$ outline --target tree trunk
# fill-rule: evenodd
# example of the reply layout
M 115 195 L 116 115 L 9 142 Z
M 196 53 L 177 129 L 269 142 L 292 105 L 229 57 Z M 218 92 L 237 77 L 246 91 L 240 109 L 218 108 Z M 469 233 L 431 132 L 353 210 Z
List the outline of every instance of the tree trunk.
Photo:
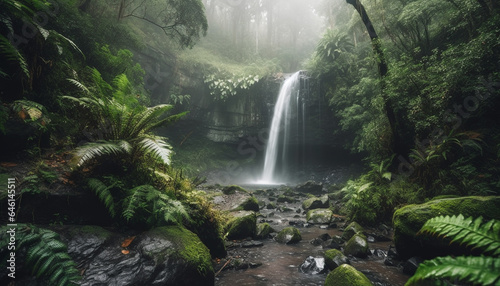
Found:
M 386 94 L 384 92 L 385 87 L 383 78 L 385 77 L 388 71 L 388 66 L 382 49 L 381 44 L 375 29 L 364 7 L 359 0 L 346 0 L 347 3 L 353 5 L 359 14 L 367 30 L 372 42 L 372 47 L 376 56 L 378 65 L 379 74 L 382 80 L 382 96 L 384 103 L 384 107 L 386 114 L 390 127 L 392 135 L 391 149 L 393 149 L 389 151 L 398 153 L 402 147 L 400 137 L 397 128 L 397 119 L 394 110 L 390 101 Z

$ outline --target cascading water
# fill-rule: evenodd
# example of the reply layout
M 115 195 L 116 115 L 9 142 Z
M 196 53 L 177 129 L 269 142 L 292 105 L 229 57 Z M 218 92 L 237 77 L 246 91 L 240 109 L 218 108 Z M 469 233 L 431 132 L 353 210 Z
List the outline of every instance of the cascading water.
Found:
M 276 172 L 277 161 L 281 158 L 281 164 L 282 166 L 286 165 L 288 144 L 290 140 L 292 112 L 293 109 L 291 105 L 295 103 L 298 112 L 300 88 L 300 71 L 295 73 L 287 79 L 286 79 L 281 88 L 279 94 L 274 110 L 265 157 L 264 166 L 261 183 L 278 183 Z M 279 138 L 281 133 L 283 133 L 283 138 Z

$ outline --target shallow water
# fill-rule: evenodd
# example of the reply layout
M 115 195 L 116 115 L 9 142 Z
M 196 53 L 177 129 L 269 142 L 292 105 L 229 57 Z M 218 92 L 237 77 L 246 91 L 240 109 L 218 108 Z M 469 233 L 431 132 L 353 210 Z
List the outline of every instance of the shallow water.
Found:
M 270 239 L 263 240 L 264 245 L 260 247 L 247 249 L 241 248 L 232 251 L 248 261 L 263 263 L 260 267 L 243 270 L 237 270 L 231 269 L 220 272 L 216 279 L 216 286 L 255 285 L 323 285 L 327 274 L 320 274 L 314 275 L 301 273 L 298 268 L 308 256 L 322 257 L 325 251 L 322 247 L 310 244 L 311 240 L 325 233 L 331 236 L 342 235 L 342 231 L 335 229 L 323 229 L 317 225 L 306 227 L 296 227 L 301 231 L 302 241 L 297 244 L 291 245 L 280 244 Z M 366 259 L 351 259 L 351 265 L 363 273 L 378 286 L 403 286 L 409 277 L 403 274 L 400 269 L 383 265 L 384 257 L 370 256 Z M 289 221 L 305 221 L 305 215 L 301 213 L 299 219 L 296 212 L 279 212 L 275 210 L 262 209 L 260 212 L 267 218 L 258 218 L 259 222 L 266 221 L 277 231 L 289 226 Z M 371 249 L 379 249 L 388 252 L 391 242 L 369 243 Z M 291 209 L 300 209 L 300 203 L 284 204 Z M 259 200 L 265 200 L 266 197 L 257 196 Z

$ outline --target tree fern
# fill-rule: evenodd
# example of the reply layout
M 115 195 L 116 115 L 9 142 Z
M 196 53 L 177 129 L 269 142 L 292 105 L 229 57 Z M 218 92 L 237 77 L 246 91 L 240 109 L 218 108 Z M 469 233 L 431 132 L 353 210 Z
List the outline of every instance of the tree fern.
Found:
M 49 285 L 77 285 L 76 283 L 80 278 L 76 265 L 67 253 L 67 248 L 65 244 L 59 240 L 59 235 L 49 230 L 27 225 L 19 224 L 16 230 L 17 245 L 16 250 L 19 253 L 25 253 L 24 267 L 30 270 L 33 276 Z M 2 261 L 6 261 L 6 257 L 11 254 L 6 248 L 8 240 L 7 233 L 8 227 L 0 227 L 0 256 L 2 256 Z
M 492 220 L 484 224 L 482 222 L 482 216 L 474 220 L 472 217 L 465 219 L 462 214 L 458 216 L 442 216 L 433 218 L 427 221 L 421 229 L 419 233 L 429 233 L 433 235 L 449 237 L 453 243 L 454 242 L 481 249 L 486 254 L 490 254 L 496 256 L 500 256 L 500 221 Z
M 417 285 L 421 282 L 438 278 L 443 279 L 457 280 L 476 285 L 499 285 L 500 281 L 500 258 L 487 257 L 483 256 L 477 257 L 472 256 L 466 257 L 462 256 L 457 258 L 449 257 L 439 257 L 422 263 L 413 277 L 407 282 L 406 286 Z M 436 284 L 440 284 L 439 281 L 435 281 Z

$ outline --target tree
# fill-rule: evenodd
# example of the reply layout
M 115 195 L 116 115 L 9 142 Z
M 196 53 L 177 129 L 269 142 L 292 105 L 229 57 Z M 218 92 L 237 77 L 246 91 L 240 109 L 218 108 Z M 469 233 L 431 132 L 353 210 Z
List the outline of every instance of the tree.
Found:
M 346 0 L 347 3 L 353 5 L 359 14 L 366 28 L 372 42 L 372 47 L 375 54 L 378 66 L 379 73 L 383 84 L 383 79 L 386 75 L 388 71 L 388 67 L 383 50 L 382 49 L 379 37 L 364 7 L 359 0 Z M 382 95 L 384 103 L 384 107 L 390 127 L 392 134 L 392 144 L 393 151 L 397 152 L 399 147 L 399 137 L 397 129 L 397 122 L 396 115 L 393 108 L 389 98 L 383 92 L 384 87 L 382 83 Z
M 168 36 L 176 40 L 183 47 L 192 47 L 202 34 L 205 37 L 208 27 L 204 6 L 201 0 L 152 0 L 148 1 L 140 0 L 120 0 L 117 6 L 113 5 L 114 0 L 107 0 L 111 7 L 116 6 L 115 12 L 118 20 L 122 20 L 126 18 L 134 18 L 139 19 L 159 28 Z M 92 4 L 92 0 L 87 0 L 79 7 L 81 11 L 90 12 L 90 8 Z

